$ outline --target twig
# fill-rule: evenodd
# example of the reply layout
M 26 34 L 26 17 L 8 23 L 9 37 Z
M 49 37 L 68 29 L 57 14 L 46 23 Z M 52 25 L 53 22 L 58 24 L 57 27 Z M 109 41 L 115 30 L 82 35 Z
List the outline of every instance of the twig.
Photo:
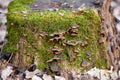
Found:
M 8 64 L 11 59 L 12 59 L 13 53 L 12 53 L 8 61 L 7 62 Z

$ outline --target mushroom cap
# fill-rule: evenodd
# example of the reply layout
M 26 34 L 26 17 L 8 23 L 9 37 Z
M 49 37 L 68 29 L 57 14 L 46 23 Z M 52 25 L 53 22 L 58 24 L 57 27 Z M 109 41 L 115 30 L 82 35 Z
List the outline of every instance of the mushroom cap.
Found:
M 76 43 L 68 42 L 64 42 L 66 45 L 71 46 L 76 46 Z
M 53 46 L 50 51 L 51 52 L 55 54 L 59 54 L 64 50 L 62 49 L 57 46 Z
M 49 63 L 55 61 L 59 61 L 61 59 L 59 58 L 56 57 L 52 58 L 46 62 Z
M 59 37 L 61 35 L 58 33 L 54 33 L 49 35 L 52 37 Z

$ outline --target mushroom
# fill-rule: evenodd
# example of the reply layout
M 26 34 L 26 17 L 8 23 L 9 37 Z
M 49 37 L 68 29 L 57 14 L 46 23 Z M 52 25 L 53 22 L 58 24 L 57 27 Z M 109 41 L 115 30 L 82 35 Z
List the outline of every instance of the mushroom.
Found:
M 71 36 L 76 36 L 78 33 L 78 29 L 76 28 L 80 27 L 76 24 L 75 24 L 67 31 L 69 32 Z
M 51 37 L 57 37 L 61 35 L 63 36 L 66 32 L 63 31 L 63 32 L 50 34 Z
M 67 31 L 72 35 L 70 36 L 76 36 L 78 33 L 78 29 L 76 28 L 72 28 Z
M 44 32 L 40 34 L 40 37 L 44 38 L 49 35 L 45 32 Z
M 65 39 L 64 35 L 63 37 L 64 33 L 55 33 L 53 34 L 52 34 L 49 36 L 53 38 L 49 39 L 49 42 L 60 41 Z
M 67 46 L 65 45 L 71 46 L 75 46 L 79 43 L 76 42 L 68 41 L 67 42 L 63 42 L 63 46 Z
M 50 39 L 49 38 L 49 42 L 54 42 L 54 38 Z
M 54 40 L 59 41 L 66 39 L 64 38 L 66 37 L 60 36 L 59 37 L 55 37 Z
M 60 58 L 57 58 L 55 57 L 47 61 L 47 63 L 50 63 L 54 61 L 60 61 Z
M 54 33 L 49 35 L 52 37 L 59 37 L 61 35 L 57 33 Z
M 53 49 L 52 47 L 50 51 L 54 54 L 59 54 L 64 50 L 58 47 L 59 46 L 54 46 Z

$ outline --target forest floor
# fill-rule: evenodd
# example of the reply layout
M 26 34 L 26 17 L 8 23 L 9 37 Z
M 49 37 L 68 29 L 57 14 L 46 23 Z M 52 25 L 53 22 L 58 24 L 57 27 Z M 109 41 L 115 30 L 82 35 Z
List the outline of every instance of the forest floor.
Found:
M 101 1 L 97 4 L 96 2 L 95 4 L 95 0 L 43 0 L 45 1 L 41 0 L 37 0 L 31 4 L 30 7 L 33 9 L 42 10 L 43 8 L 43 10 L 51 8 L 56 8 L 54 7 L 59 8 L 65 8 L 69 9 L 70 7 L 77 8 L 75 9 L 79 8 L 79 7 L 84 5 L 84 7 L 89 8 L 98 8 L 102 7 L 103 1 L 104 0 L 99 0 Z

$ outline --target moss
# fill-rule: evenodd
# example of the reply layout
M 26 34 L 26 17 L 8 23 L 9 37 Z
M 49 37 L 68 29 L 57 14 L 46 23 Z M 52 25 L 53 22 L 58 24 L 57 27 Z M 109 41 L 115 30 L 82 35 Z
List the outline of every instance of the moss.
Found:
M 11 51 L 15 53 L 19 52 L 20 50 L 18 42 L 19 42 L 21 37 L 24 37 L 24 39 L 26 42 L 24 44 L 24 48 L 29 54 L 33 56 L 34 56 L 36 52 L 38 56 L 38 67 L 43 70 L 44 68 L 48 68 L 48 64 L 45 62 L 55 56 L 60 57 L 62 62 L 61 65 L 61 66 L 64 70 L 65 66 L 63 63 L 65 62 L 67 66 L 67 69 L 76 68 L 81 69 L 85 69 L 80 66 L 83 59 L 88 60 L 86 61 L 90 62 L 94 63 L 87 68 L 89 68 L 93 66 L 102 67 L 102 66 L 106 67 L 108 65 L 107 64 L 103 58 L 99 55 L 99 51 L 101 51 L 105 49 L 104 45 L 99 45 L 98 42 L 99 36 L 98 32 L 100 29 L 100 20 L 99 16 L 95 14 L 92 10 L 87 10 L 81 11 L 85 14 L 73 14 L 72 11 L 68 10 L 50 11 L 30 12 L 26 14 L 22 14 L 24 13 L 23 10 L 30 10 L 30 9 L 28 5 L 29 4 L 34 1 L 32 0 L 15 0 L 10 4 L 9 8 L 9 12 L 17 12 L 14 14 L 9 14 L 7 20 L 8 18 L 8 33 L 9 31 L 8 38 L 8 43 L 4 48 L 5 51 Z M 65 40 L 69 41 L 69 40 L 74 42 L 79 41 L 84 41 L 85 37 L 87 37 L 89 38 L 87 47 L 82 47 L 79 45 L 72 47 L 67 46 L 65 47 L 60 44 L 63 42 L 52 42 L 52 43 L 48 41 L 50 38 L 49 36 L 43 39 L 42 39 L 36 34 L 39 34 L 43 32 L 47 32 L 49 34 L 54 33 L 58 33 L 62 31 L 67 31 L 73 24 L 79 24 L 79 29 L 78 27 L 79 33 L 76 37 L 72 37 L 68 34 L 65 35 Z M 48 52 L 52 46 L 56 45 L 63 49 L 63 50 L 62 54 L 58 55 L 54 55 Z M 79 53 L 77 54 L 78 58 L 77 56 L 75 60 L 76 61 L 70 62 L 70 57 L 75 56 L 76 56 L 73 52 L 72 54 L 70 50 L 75 49 L 79 48 Z M 91 56 L 92 60 L 90 61 L 89 58 L 91 57 L 86 56 L 87 51 L 88 52 L 92 52 L 94 54 Z M 64 17 L 60 16 L 59 13 L 64 13 Z

